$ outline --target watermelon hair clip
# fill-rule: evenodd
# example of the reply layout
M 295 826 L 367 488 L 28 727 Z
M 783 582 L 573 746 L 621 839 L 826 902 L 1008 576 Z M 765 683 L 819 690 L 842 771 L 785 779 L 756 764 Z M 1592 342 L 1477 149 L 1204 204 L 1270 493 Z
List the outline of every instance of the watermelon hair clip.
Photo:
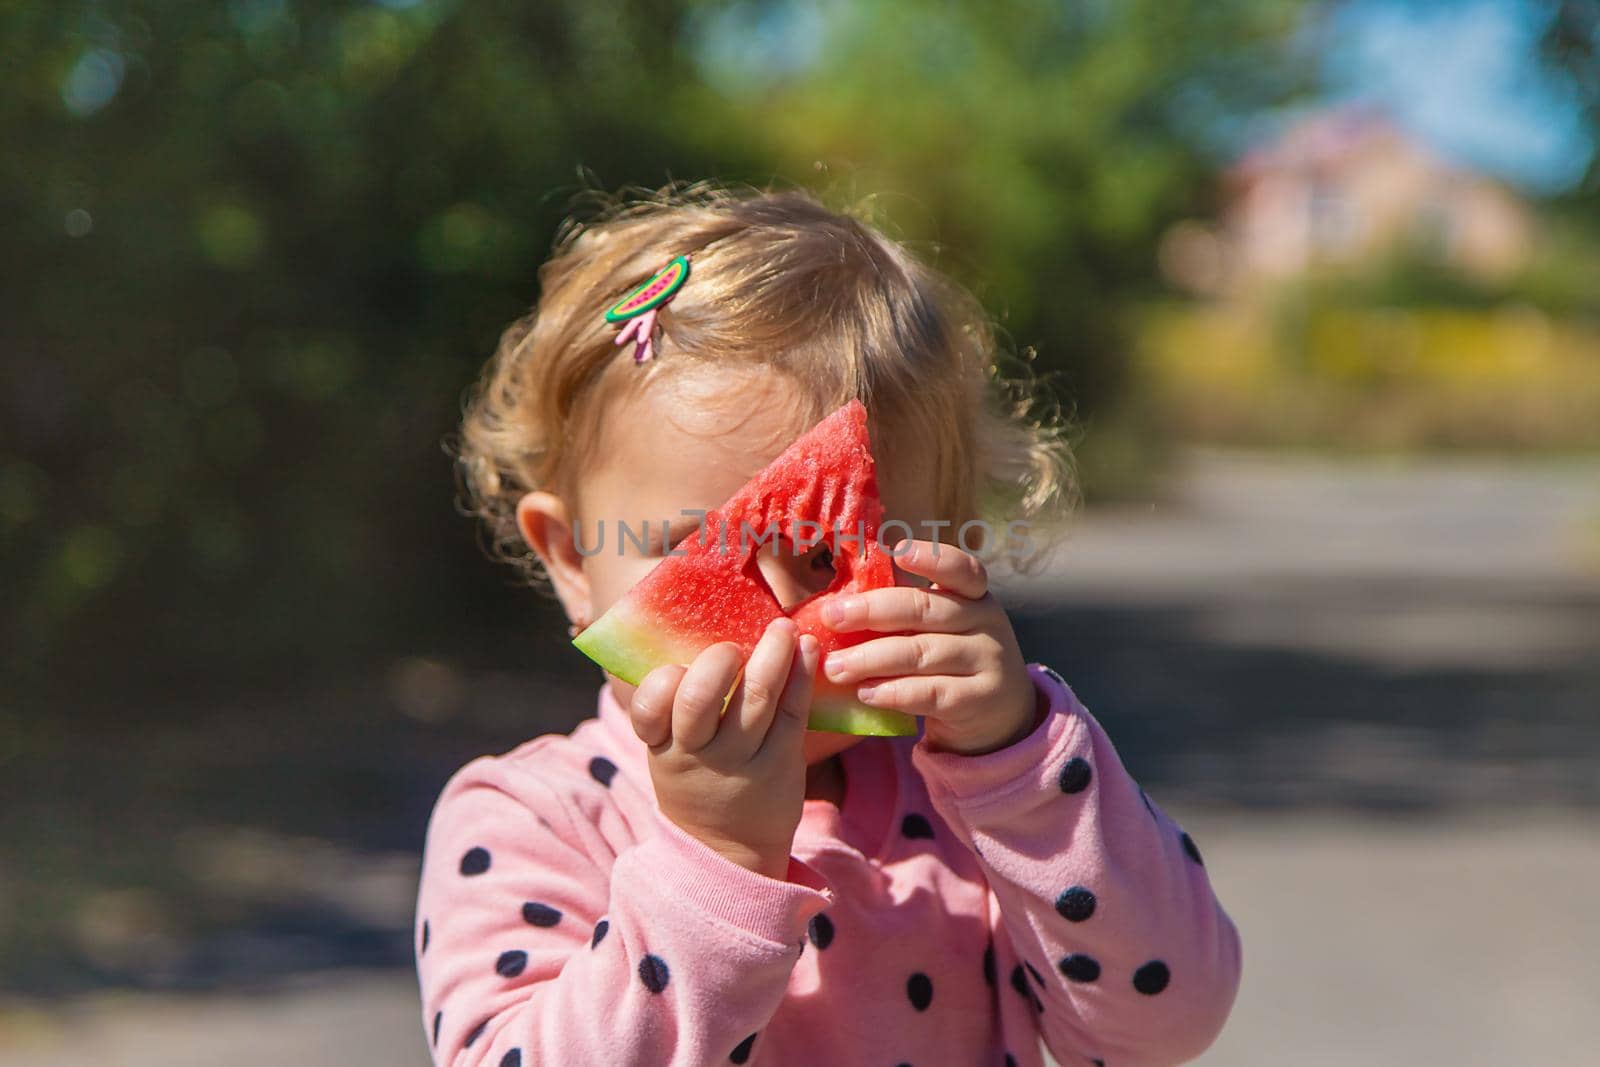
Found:
M 668 265 L 655 273 L 640 286 L 606 311 L 605 322 L 614 324 L 627 322 L 613 343 L 619 347 L 631 341 L 635 343 L 634 362 L 642 363 L 652 358 L 659 310 L 672 300 L 690 273 L 690 255 L 682 255 L 671 260 Z

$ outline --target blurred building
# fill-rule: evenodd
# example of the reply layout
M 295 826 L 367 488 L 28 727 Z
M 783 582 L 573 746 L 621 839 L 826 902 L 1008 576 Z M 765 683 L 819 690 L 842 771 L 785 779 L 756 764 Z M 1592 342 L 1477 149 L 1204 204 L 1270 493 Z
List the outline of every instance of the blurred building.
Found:
M 1402 259 L 1439 266 L 1485 282 L 1508 278 L 1526 265 L 1533 246 L 1535 215 L 1519 197 L 1492 179 L 1445 161 L 1376 110 L 1344 108 L 1314 114 L 1291 125 L 1276 138 L 1249 151 L 1225 173 L 1217 223 L 1183 222 L 1167 233 L 1160 250 L 1163 273 L 1178 286 L 1205 295 L 1241 295 L 1316 271 L 1360 272 Z

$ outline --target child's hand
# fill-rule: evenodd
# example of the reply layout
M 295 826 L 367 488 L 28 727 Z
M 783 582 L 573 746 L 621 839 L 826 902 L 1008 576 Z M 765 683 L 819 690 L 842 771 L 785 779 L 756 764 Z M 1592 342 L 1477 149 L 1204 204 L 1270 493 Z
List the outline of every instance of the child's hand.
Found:
M 806 771 L 802 745 L 820 647 L 809 634 L 797 641 L 797 626 L 787 617 L 771 622 L 744 665 L 736 645 L 725 642 L 704 649 L 687 668 L 675 665 L 658 668 L 643 678 L 631 702 L 630 715 L 636 734 L 650 747 L 650 770 L 660 810 L 681 829 L 734 862 L 770 877 L 783 879 L 802 810 Z
M 834 683 L 858 683 L 857 697 L 864 703 L 926 717 L 925 736 L 935 748 L 968 755 L 988 753 L 1020 740 L 1036 725 L 1036 692 L 1005 611 L 988 591 L 986 568 L 978 558 L 953 546 L 926 541 L 911 541 L 897 549 L 896 566 L 934 582 L 932 589 L 901 586 L 872 590 L 832 601 L 823 607 L 823 621 L 836 632 L 869 630 L 892 634 L 829 653 L 823 667 L 827 676 Z

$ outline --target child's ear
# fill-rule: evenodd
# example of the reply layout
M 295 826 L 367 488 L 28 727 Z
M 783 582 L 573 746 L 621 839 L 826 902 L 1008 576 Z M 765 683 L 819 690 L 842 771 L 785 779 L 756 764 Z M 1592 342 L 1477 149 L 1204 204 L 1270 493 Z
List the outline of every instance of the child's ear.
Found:
M 526 542 L 541 560 L 570 621 L 582 628 L 592 621 L 590 585 L 583 569 L 583 556 L 579 551 L 573 535 L 571 517 L 565 502 L 549 492 L 535 491 L 526 494 L 518 502 L 516 515 L 518 526 Z

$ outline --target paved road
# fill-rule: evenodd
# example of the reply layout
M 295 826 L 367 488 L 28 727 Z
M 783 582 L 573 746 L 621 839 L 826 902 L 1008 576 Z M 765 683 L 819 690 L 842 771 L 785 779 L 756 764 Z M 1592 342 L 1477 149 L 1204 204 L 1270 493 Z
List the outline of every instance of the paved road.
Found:
M 1006 594 L 1028 653 L 1054 662 L 1112 731 L 1131 768 L 1164 796 L 1202 806 L 1417 812 L 1520 806 L 1600 807 L 1600 462 L 1358 465 L 1205 453 L 1192 456 L 1167 500 L 1140 509 L 1087 517 L 1043 576 L 1011 584 Z
M 1521 812 L 1513 816 L 1416 822 L 1188 817 L 1208 859 L 1217 891 L 1240 925 L 1246 944 L 1245 976 L 1233 1016 L 1218 1043 L 1201 1061 L 1207 1067 L 1345 1067 L 1349 1064 L 1576 1067 L 1595 1064 L 1600 1046 L 1600 925 L 1593 918 L 1595 891 L 1600 885 L 1600 828 L 1595 819 L 1559 812 Z
M 325 971 L 254 994 L 199 995 L 102 993 L 47 1007 L 13 1002 L 0 1012 L 0 1065 L 7 1067 L 361 1067 L 429 1067 L 413 975 L 407 971 Z
M 1230 592 L 1242 583 L 1329 580 L 1467 583 L 1472 586 L 1535 589 L 1557 586 L 1600 590 L 1600 460 L 1351 460 L 1194 450 L 1178 463 L 1161 500 L 1087 515 L 1066 542 L 1042 588 L 1046 590 L 1095 591 L 1121 599 L 1167 600 L 1185 594 Z
M 1208 453 L 1190 457 L 1168 498 L 1150 508 L 1086 516 L 1049 572 L 1005 589 L 1027 651 L 1058 666 L 1112 732 L 1131 770 L 1199 839 L 1220 894 L 1246 935 L 1246 975 L 1239 1005 L 1208 1065 L 1592 1063 L 1600 1041 L 1600 925 L 1592 916 L 1600 853 L 1600 463 L 1357 465 Z M 442 777 L 471 751 L 510 747 L 554 692 L 581 692 L 587 673 L 521 678 L 505 671 L 403 663 L 401 691 L 365 680 L 315 700 L 317 731 L 261 733 L 275 709 L 253 703 L 188 722 L 179 736 L 130 734 L 79 757 L 71 795 L 113 846 L 158 858 L 142 889 L 73 887 L 81 906 L 66 943 L 35 938 L 27 967 L 0 970 L 26 996 L 0 997 L 0 1067 L 425 1064 L 406 931 L 419 825 Z M 127 876 L 95 843 L 61 837 L 81 813 L 12 806 L 0 821 L 37 863 L 0 870 L 0 906 L 48 907 L 62 884 Z M 61 962 L 73 951 L 132 986 L 228 989 L 226 993 L 80 993 L 82 965 Z M 126 781 L 138 744 L 183 778 Z M 236 783 L 253 771 L 277 776 L 245 795 Z M 414 682 L 448 696 L 420 704 Z

